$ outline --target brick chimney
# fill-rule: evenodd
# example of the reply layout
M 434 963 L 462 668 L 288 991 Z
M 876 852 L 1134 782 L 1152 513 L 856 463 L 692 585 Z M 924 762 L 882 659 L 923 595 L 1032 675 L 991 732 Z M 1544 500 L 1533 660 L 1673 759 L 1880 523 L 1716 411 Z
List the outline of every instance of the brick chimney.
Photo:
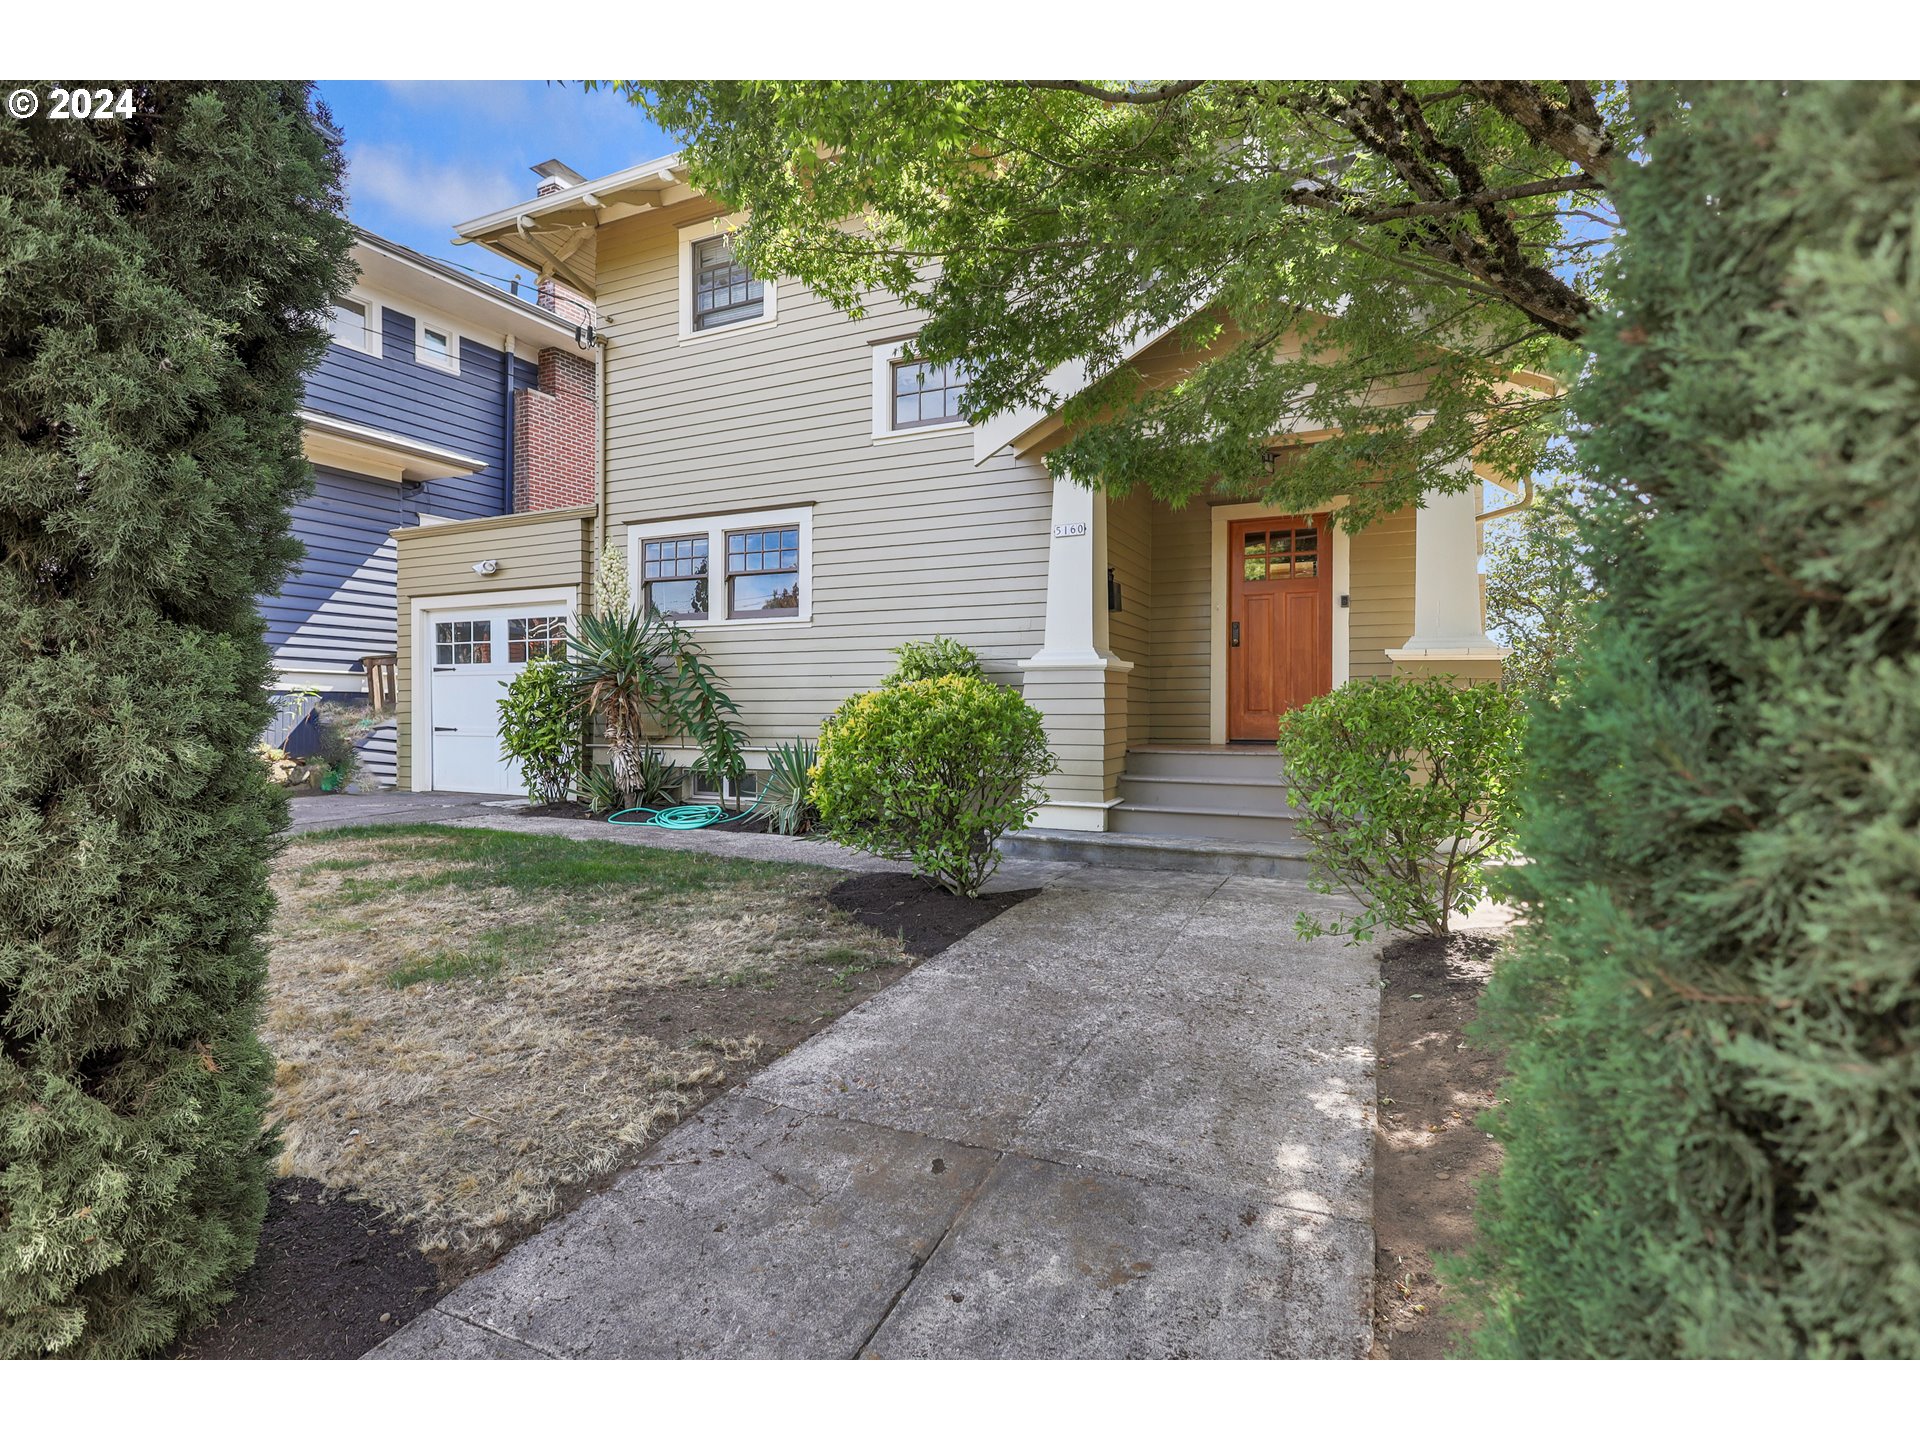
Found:
M 596 403 L 594 363 L 587 352 L 567 347 L 550 347 L 539 352 L 537 388 L 517 391 L 514 396 L 514 509 L 516 513 L 596 504 L 594 478 Z M 583 296 L 548 277 L 538 280 L 537 304 L 576 326 L 592 321 L 592 306 Z M 537 194 L 543 197 L 585 182 L 585 178 L 556 159 L 531 167 L 540 178 Z
M 595 504 L 594 458 L 596 412 L 595 367 L 589 354 L 569 348 L 549 347 L 538 353 L 538 388 L 518 390 L 514 396 L 514 511 L 534 511 Z

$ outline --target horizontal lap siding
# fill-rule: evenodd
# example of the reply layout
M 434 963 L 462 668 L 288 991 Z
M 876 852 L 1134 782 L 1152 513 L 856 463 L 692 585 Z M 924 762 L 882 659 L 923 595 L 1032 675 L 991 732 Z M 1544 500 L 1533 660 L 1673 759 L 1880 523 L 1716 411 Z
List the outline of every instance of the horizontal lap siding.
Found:
M 400 435 L 484 461 L 486 468 L 474 475 L 429 481 L 414 499 L 414 511 L 456 519 L 484 517 L 512 508 L 509 496 L 503 508 L 505 398 L 503 394 L 502 351 L 466 337 L 461 340 L 460 374 L 453 374 L 415 360 L 416 320 L 389 306 L 383 310 L 382 354 L 377 357 L 333 343 L 307 381 L 305 406 L 319 413 Z M 515 356 L 513 389 L 536 386 L 538 367 L 528 359 Z
M 1409 507 L 1384 517 L 1350 540 L 1350 677 L 1356 679 L 1392 675 L 1392 665 L 1384 650 L 1404 645 L 1414 632 L 1414 558 L 1416 510 Z
M 667 217 L 640 217 L 599 232 L 600 309 L 608 344 L 607 510 L 610 538 L 623 544 L 627 522 L 812 504 L 812 620 L 791 626 L 701 627 L 695 632 L 741 713 L 754 747 L 816 733 L 820 722 L 846 695 L 873 686 L 893 664 L 891 648 L 942 633 L 974 646 L 996 679 L 1019 681 L 1018 662 L 1038 650 L 1043 634 L 1052 488 L 1040 463 L 1001 456 L 975 468 L 970 431 L 872 440 L 872 341 L 909 335 L 918 323 L 891 301 L 876 300 L 868 316 L 852 322 L 790 280 L 779 285 L 776 324 L 680 343 L 677 229 Z
M 1196 503 L 1177 509 L 1161 506 L 1155 510 L 1153 555 L 1155 571 L 1152 650 L 1151 740 L 1163 743 L 1208 743 L 1210 737 L 1211 513 L 1206 504 Z M 1135 686 L 1136 703 L 1147 700 Z
M 487 523 L 426 526 L 403 531 L 397 544 L 397 684 L 399 732 L 398 787 L 411 788 L 412 679 L 412 602 L 416 597 L 469 596 L 477 600 L 506 591 L 579 586 L 581 604 L 587 603 L 586 584 L 590 572 L 591 514 L 574 510 L 499 517 Z M 493 576 L 478 575 L 471 568 L 478 560 L 498 559 L 501 569 Z
M 261 597 L 258 604 L 277 663 L 284 668 L 340 672 L 339 690 L 362 689 L 357 662 L 366 655 L 392 652 L 395 639 L 394 605 L 395 555 L 389 531 L 404 521 L 397 484 L 316 466 L 314 490 L 292 510 L 291 529 L 307 553 L 277 594 Z
M 1137 745 L 1152 739 L 1148 698 L 1153 692 L 1151 639 L 1153 607 L 1152 556 L 1155 503 L 1143 492 L 1108 500 L 1108 563 L 1121 590 L 1121 610 L 1109 613 L 1110 647 L 1118 658 L 1131 662 L 1135 667 L 1129 676 L 1126 741 Z

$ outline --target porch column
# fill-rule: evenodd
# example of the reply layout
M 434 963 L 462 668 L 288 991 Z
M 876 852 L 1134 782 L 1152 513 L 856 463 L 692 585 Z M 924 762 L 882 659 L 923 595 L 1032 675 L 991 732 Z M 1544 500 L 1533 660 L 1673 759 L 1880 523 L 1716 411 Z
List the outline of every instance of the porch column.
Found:
M 1415 633 L 1399 648 L 1386 650 L 1396 672 L 1416 676 L 1452 673 L 1464 680 L 1498 680 L 1507 648 L 1494 644 L 1485 632 L 1484 611 L 1478 566 L 1481 487 L 1476 478 L 1465 490 L 1454 493 L 1430 492 L 1416 515 L 1414 570 Z
M 1061 767 L 1047 782 L 1048 800 L 1035 819 L 1037 827 L 1105 831 L 1108 812 L 1117 801 L 1117 778 L 1124 764 L 1127 728 L 1127 676 L 1132 663 L 1115 658 L 1108 649 L 1106 495 L 1062 476 L 1053 482 L 1046 610 L 1043 647 L 1020 665 L 1025 674 L 1024 697 L 1043 714 L 1050 747 Z

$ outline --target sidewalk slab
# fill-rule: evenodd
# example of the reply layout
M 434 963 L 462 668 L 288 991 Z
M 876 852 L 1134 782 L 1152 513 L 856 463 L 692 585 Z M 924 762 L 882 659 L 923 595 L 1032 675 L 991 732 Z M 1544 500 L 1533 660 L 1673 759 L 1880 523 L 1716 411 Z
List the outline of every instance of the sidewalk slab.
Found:
M 1031 1160 L 1008 1158 L 876 1333 L 865 1353 L 882 1358 L 1359 1358 L 1372 1344 L 1366 1317 L 1354 1309 L 1350 1276 L 1372 1273 L 1372 1238 L 1368 1227 L 1278 1207 Z

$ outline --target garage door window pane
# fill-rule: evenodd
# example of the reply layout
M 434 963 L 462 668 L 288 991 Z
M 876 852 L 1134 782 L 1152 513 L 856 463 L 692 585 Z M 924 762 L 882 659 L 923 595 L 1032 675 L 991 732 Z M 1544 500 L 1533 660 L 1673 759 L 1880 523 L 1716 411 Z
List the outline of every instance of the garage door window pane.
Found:
M 514 618 L 508 620 L 508 661 L 515 664 L 546 656 L 562 658 L 565 647 L 566 618 L 561 616 Z
M 467 621 L 437 622 L 435 638 L 435 664 L 445 666 L 491 663 L 491 623 L 488 619 Z

